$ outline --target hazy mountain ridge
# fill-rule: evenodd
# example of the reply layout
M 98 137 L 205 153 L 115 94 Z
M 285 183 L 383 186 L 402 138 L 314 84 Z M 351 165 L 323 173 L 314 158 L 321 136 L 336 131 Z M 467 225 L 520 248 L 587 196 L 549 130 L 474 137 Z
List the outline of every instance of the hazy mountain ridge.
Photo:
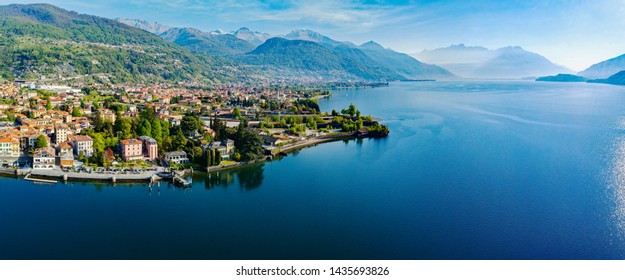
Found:
M 466 78 L 522 78 L 526 77 L 552 75 L 559 73 L 572 73 L 572 71 L 562 66 L 553 63 L 539 54 L 527 51 L 520 47 L 506 47 L 495 50 L 490 50 L 483 47 L 477 46 L 468 47 L 462 44 L 431 50 L 426 50 L 413 55 L 425 62 L 435 64 L 449 70 L 453 73 Z
M 404 79 L 443 79 L 456 78 L 456 76 L 447 70 L 438 66 L 423 63 L 412 57 L 406 54 L 397 52 L 390 49 L 385 48 L 381 45 L 372 41 L 370 41 L 359 46 L 360 49 L 373 60 L 380 64 L 404 77 Z
M 611 76 L 617 73 L 625 70 L 625 54 L 619 56 L 597 63 L 584 70 L 579 73 L 579 75 L 589 78 L 606 78 Z

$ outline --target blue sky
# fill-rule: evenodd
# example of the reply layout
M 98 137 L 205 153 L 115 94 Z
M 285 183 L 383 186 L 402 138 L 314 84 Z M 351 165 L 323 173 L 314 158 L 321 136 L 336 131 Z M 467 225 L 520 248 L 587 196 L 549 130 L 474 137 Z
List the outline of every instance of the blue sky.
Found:
M 206 31 L 220 29 L 231 31 L 244 26 L 254 30 L 275 34 L 284 34 L 294 29 L 312 29 L 339 41 L 351 41 L 358 44 L 373 40 L 393 49 L 409 53 L 460 43 L 467 45 L 481 45 L 491 49 L 513 45 L 517 45 L 545 56 L 554 62 L 576 70 L 582 70 L 594 63 L 625 53 L 625 0 L 600 0 L 590 1 L 568 0 L 544 1 L 469 1 L 463 0 L 441 1 L 422 1 L 400 0 L 396 1 L 356 0 L 351 1 L 325 0 L 304 1 L 300 0 L 223 0 L 219 1 L 205 0 L 42 0 L 36 1 L 26 0 L 2 1 L 8 3 L 24 3 L 47 2 L 69 10 L 112 18 L 120 16 L 147 20 L 178 27 L 187 26 Z

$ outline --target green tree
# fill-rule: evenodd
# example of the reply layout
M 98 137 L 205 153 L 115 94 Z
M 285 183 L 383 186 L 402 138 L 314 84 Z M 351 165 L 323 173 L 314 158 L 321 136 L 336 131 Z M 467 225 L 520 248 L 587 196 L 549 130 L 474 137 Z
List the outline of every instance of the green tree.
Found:
M 94 150 L 99 152 L 100 154 L 104 152 L 105 147 L 105 143 L 103 135 L 100 133 L 94 133 L 90 135 L 92 137 L 93 141 L 93 148 Z
M 214 154 L 213 150 L 209 149 L 207 149 L 206 152 L 206 167 L 209 167 L 213 165 L 213 156 L 214 158 L 213 152 Z
M 52 110 L 52 105 L 49 97 L 46 97 L 46 110 Z
M 114 131 L 117 136 L 119 132 L 119 137 L 121 137 L 121 139 L 128 139 L 133 137 L 134 136 L 132 128 L 132 120 L 128 118 L 117 118 L 115 122 Z
M 39 135 L 36 140 L 35 144 L 35 148 L 43 148 L 48 147 L 47 139 L 46 138 L 44 135 Z
M 146 119 L 141 119 L 138 124 L 136 129 L 137 135 L 142 136 L 152 136 L 152 127 L 150 123 L 151 122 Z
M 200 119 L 195 116 L 194 116 L 187 115 L 182 118 L 180 127 L 184 135 L 189 135 L 191 132 L 199 130 L 201 128 Z
M 75 107 L 73 108 L 71 113 L 73 117 L 82 117 L 82 114 L 79 108 L 77 107 Z
M 235 107 L 233 111 L 233 115 L 236 119 L 240 119 L 242 115 L 241 114 L 239 108 L 237 108 Z
M 152 136 L 159 144 L 160 145 L 162 141 L 162 134 L 163 134 L 160 120 L 158 119 L 154 119 L 151 124 L 151 132 Z

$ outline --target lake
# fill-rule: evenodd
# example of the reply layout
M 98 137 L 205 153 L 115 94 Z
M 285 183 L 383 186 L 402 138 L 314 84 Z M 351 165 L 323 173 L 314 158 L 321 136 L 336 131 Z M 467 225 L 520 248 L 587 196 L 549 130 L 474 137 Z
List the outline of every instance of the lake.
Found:
M 621 259 L 625 258 L 625 87 L 580 83 L 543 83 L 528 81 L 395 82 L 388 87 L 334 91 L 332 98 L 319 100 L 322 111 L 341 110 L 353 102 L 364 115 L 373 115 L 389 126 L 392 133 L 386 138 L 331 142 L 304 149 L 277 160 L 217 174 L 193 174 L 193 188 L 184 190 L 165 183 L 149 192 L 146 184 L 118 185 L 87 183 L 39 184 L 0 176 L 0 259 Z

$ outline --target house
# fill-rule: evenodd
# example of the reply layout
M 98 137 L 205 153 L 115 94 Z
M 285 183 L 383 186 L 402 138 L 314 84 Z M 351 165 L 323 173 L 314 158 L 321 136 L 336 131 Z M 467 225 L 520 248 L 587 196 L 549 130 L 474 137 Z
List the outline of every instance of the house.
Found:
M 69 128 L 65 125 L 61 124 L 58 124 L 54 126 L 55 144 L 58 145 L 59 145 L 63 142 L 67 141 L 68 137 L 68 133 L 70 133 L 70 132 Z
M 74 153 L 79 156 L 81 152 L 83 153 L 85 157 L 91 157 L 93 154 L 93 140 L 90 136 L 84 135 L 78 135 L 74 136 L 73 146 L 74 152 Z
M 115 114 L 112 110 L 106 109 L 99 109 L 98 112 L 103 121 L 108 121 L 112 123 L 114 123 L 116 119 L 116 115 Z
M 74 158 L 73 154 L 70 149 L 70 151 L 65 151 L 60 153 L 59 156 L 59 160 L 61 168 L 65 169 L 72 168 L 74 165 Z
M 66 153 L 73 154 L 73 148 L 69 142 L 63 142 L 59 144 L 57 148 L 58 148 L 58 155 L 61 155 Z
M 53 148 L 49 147 L 45 148 L 40 148 L 35 150 L 33 157 L 33 169 L 54 169 L 55 159 L 55 153 Z
M 11 137 L 4 137 L 0 139 L 0 165 L 4 165 L 15 166 L 18 164 L 18 160 L 20 155 L 20 143 L 18 139 Z
M 142 160 L 143 158 L 143 146 L 141 141 L 137 139 L 125 139 L 127 140 L 122 140 L 120 141 L 121 147 L 121 155 L 123 160 L 127 161 L 138 160 Z
M 158 156 L 158 146 L 157 142 L 154 138 L 147 136 L 140 136 L 138 139 L 142 141 L 143 147 L 143 154 L 145 158 L 149 160 L 153 160 L 157 158 Z
M 186 152 L 182 151 L 175 151 L 173 152 L 166 152 L 164 158 L 168 165 L 177 164 L 185 164 L 189 163 Z
M 235 148 L 234 143 L 235 143 L 233 140 L 229 139 L 225 139 L 220 142 L 214 142 L 210 143 L 205 146 L 205 149 L 218 151 L 222 160 L 230 160 Z

